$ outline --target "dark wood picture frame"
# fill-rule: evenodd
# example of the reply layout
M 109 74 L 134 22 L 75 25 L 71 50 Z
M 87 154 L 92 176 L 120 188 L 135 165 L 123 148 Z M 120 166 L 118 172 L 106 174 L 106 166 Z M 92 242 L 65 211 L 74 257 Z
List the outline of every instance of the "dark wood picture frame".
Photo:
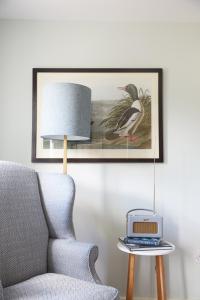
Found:
M 154 157 L 150 158 L 68 158 L 68 162 L 77 163 L 126 163 L 145 163 L 143 162 L 151 163 L 155 161 L 159 163 L 163 162 L 163 85 L 163 72 L 161 68 L 33 68 L 32 73 L 32 162 L 37 163 L 59 163 L 63 162 L 61 158 L 41 158 L 37 157 L 36 149 L 37 137 L 36 139 L 37 129 L 37 88 L 38 90 L 37 81 L 38 73 L 68 73 L 66 72 L 75 73 L 113 73 L 158 73 L 158 122 L 159 126 L 158 130 L 159 144 L 159 157 L 154 160 Z

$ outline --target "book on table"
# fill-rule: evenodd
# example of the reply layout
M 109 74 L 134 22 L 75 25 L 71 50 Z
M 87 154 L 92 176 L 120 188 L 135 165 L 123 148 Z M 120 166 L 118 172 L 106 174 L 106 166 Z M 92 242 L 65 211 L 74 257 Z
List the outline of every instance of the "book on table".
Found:
M 160 240 L 159 243 L 159 245 L 149 245 L 130 243 L 130 240 L 128 244 L 126 241 L 127 241 L 126 237 L 120 237 L 119 240 L 124 246 L 128 248 L 129 251 L 144 251 L 161 250 L 170 250 L 172 249 L 172 245 L 168 242 L 164 240 Z
M 160 242 L 161 242 L 161 238 L 139 237 L 124 237 L 124 243 L 129 244 L 135 244 L 151 246 L 159 246 Z

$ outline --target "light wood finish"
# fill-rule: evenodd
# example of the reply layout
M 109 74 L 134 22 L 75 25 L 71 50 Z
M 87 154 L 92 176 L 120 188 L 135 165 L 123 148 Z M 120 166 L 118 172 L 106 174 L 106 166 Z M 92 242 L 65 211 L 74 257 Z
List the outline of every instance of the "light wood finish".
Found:
M 156 265 L 157 283 L 157 299 L 160 300 L 166 300 L 166 293 L 165 282 L 164 265 L 163 256 L 156 256 Z
M 146 233 L 144 234 L 151 233 L 157 233 L 158 231 L 158 224 L 155 222 L 134 222 L 133 225 L 133 232 L 136 233 Z
M 63 174 L 67 174 L 67 137 L 68 136 L 64 135 L 64 145 L 62 146 L 64 146 L 63 161 Z
M 126 300 L 133 300 L 134 285 L 135 269 L 135 259 L 136 259 L 135 255 L 131 254 L 129 254 L 128 271 L 127 289 Z

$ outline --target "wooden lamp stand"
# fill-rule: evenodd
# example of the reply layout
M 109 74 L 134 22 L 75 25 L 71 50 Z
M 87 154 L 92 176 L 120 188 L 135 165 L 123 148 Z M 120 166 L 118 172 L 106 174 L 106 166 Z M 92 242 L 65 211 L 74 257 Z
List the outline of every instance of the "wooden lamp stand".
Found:
M 64 145 L 63 160 L 63 174 L 67 174 L 67 135 L 64 135 L 64 142 L 63 147 Z

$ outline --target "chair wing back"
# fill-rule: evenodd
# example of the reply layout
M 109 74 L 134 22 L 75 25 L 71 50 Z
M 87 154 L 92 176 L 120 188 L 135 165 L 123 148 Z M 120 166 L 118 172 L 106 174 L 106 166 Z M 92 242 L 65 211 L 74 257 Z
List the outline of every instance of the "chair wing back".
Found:
M 48 237 L 48 231 L 47 226 L 43 212 L 40 198 L 37 175 L 35 171 L 13 163 L 5 162 L 0 162 L 0 279 L 2 282 L 3 287 L 5 287 L 27 279 L 33 276 L 47 272 L 47 259 Z
M 62 174 L 46 173 L 38 173 L 39 183 L 42 202 L 45 215 L 49 230 L 50 238 L 58 238 L 65 239 L 69 238 L 74 239 L 74 231 L 72 219 L 73 206 L 75 193 L 75 187 L 73 179 L 70 176 Z

